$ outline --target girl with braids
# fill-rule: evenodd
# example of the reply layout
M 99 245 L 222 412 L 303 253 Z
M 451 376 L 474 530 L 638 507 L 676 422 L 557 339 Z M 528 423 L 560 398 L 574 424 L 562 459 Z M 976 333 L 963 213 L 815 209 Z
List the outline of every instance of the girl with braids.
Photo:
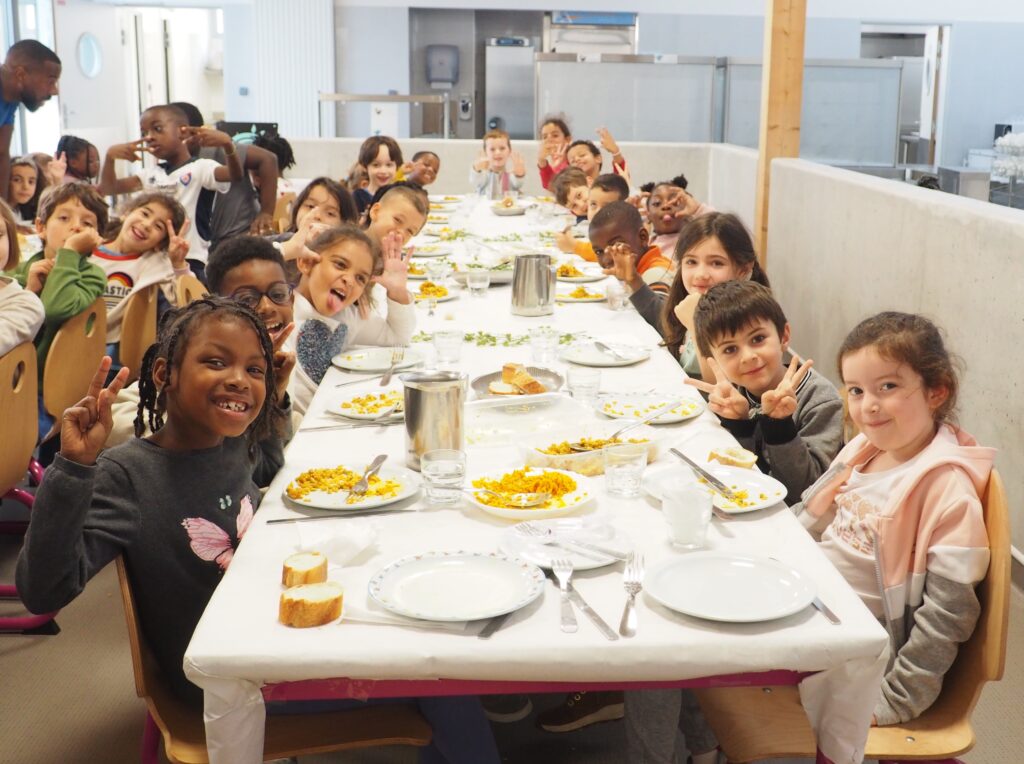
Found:
M 162 671 L 179 697 L 201 709 L 203 692 L 185 678 L 182 657 L 197 623 L 250 522 L 261 495 L 258 486 L 268 484 L 283 462 L 274 374 L 274 349 L 263 322 L 251 309 L 234 300 L 210 297 L 167 313 L 157 340 L 146 353 L 141 371 L 137 431 L 146 422 L 153 432 L 100 453 L 112 426 L 111 405 L 129 373 L 125 367 L 104 387 L 112 359 L 103 358 L 86 397 L 64 412 L 61 424 L 61 450 L 39 488 L 29 529 L 18 562 L 16 581 L 20 597 L 31 611 L 41 613 L 59 609 L 76 597 L 95 574 L 118 555 L 124 555 L 137 598 L 141 625 Z

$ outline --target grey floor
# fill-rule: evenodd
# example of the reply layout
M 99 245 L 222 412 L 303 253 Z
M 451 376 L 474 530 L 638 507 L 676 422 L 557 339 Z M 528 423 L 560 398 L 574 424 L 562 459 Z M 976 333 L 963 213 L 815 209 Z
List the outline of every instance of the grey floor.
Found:
M 62 611 L 58 618 L 62 631 L 57 637 L 0 635 L 0 764 L 77 764 L 137 762 L 144 712 L 143 702 L 135 696 L 128 645 L 115 572 L 111 566 L 94 579 L 80 598 Z M 1024 760 L 1024 726 L 1020 709 L 1024 706 L 1024 594 L 1016 587 L 1012 594 L 1009 649 L 1004 680 L 986 687 L 974 716 L 978 746 L 963 758 L 969 764 L 1000 764 Z M 520 764 L 616 764 L 625 761 L 623 724 L 614 722 L 563 735 L 552 735 L 536 730 L 532 717 L 515 724 L 494 726 L 503 761 Z M 302 758 L 303 764 L 412 764 L 417 756 L 409 749 L 379 749 L 352 754 Z M 18 540 L 0 536 L 0 581 L 10 581 Z M 535 705 L 539 710 L 560 702 L 560 696 L 534 696 Z M 1 605 L 0 614 L 11 612 L 8 605 Z

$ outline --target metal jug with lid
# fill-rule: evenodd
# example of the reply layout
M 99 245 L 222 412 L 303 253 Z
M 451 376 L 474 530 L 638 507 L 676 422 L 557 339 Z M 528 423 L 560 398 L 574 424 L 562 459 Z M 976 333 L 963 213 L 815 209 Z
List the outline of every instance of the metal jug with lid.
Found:
M 404 374 L 399 377 L 404 386 L 404 401 L 406 436 L 406 465 L 415 470 L 420 470 L 420 457 L 426 452 L 437 449 L 449 449 L 462 450 L 464 434 L 463 429 L 464 414 L 463 410 L 468 384 L 468 375 L 447 371 L 417 371 Z
M 513 315 L 530 316 L 548 315 L 553 314 L 556 283 L 556 269 L 553 258 L 546 254 L 529 254 L 516 257 L 513 268 L 511 311 Z

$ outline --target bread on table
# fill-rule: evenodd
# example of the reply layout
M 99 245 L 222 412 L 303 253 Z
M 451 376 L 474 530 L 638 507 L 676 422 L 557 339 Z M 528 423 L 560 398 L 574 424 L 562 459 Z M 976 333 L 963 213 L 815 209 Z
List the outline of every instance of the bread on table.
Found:
M 750 451 L 737 446 L 727 448 L 715 449 L 710 452 L 708 457 L 708 461 L 717 461 L 723 465 L 734 466 L 748 469 L 753 468 L 757 461 L 757 456 Z
M 498 395 L 520 395 L 521 393 L 518 387 L 510 383 L 496 380 L 489 384 L 488 390 L 491 394 Z
M 318 551 L 311 551 L 294 554 L 288 557 L 284 562 L 282 574 L 282 584 L 286 587 L 292 587 L 307 584 L 320 583 L 327 580 L 327 557 Z
M 501 382 L 508 384 L 512 384 L 513 379 L 518 372 L 525 370 L 523 364 L 513 363 L 507 363 L 503 365 L 501 376 Z
M 279 621 L 285 625 L 297 628 L 305 628 L 324 625 L 339 618 L 342 612 L 343 590 L 341 586 L 333 582 L 322 582 L 291 587 L 281 594 L 279 608 Z
M 547 388 L 537 380 L 524 368 L 518 371 L 512 378 L 511 383 L 521 390 L 524 394 L 537 394 L 546 392 Z

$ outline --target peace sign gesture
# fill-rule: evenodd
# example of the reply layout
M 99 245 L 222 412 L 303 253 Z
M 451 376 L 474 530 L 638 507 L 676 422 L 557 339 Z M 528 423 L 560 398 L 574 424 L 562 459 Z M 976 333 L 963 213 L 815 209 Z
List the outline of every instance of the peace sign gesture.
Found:
M 126 381 L 130 371 L 126 366 L 122 368 L 108 386 L 103 386 L 113 360 L 108 356 L 104 356 L 84 398 L 63 413 L 61 424 L 61 454 L 66 459 L 85 465 L 93 465 L 113 428 L 111 405 Z
M 809 372 L 813 364 L 813 359 L 802 363 L 798 357 L 794 356 L 781 382 L 775 389 L 764 392 L 761 397 L 762 412 L 771 418 L 784 419 L 792 416 L 797 407 L 796 390 Z
M 745 396 L 738 391 L 729 381 L 723 371 L 714 358 L 708 357 L 707 362 L 713 378 L 713 383 L 706 382 L 690 378 L 685 380 L 686 384 L 693 386 L 709 395 L 708 402 L 710 409 L 719 416 L 726 419 L 743 419 L 747 417 L 749 412 L 749 404 Z
M 190 220 L 186 218 L 179 231 L 175 231 L 172 218 L 168 218 L 166 222 L 166 226 L 168 233 L 167 255 L 171 262 L 173 268 L 177 270 L 182 270 L 186 267 L 185 261 L 189 252 L 190 246 L 186 238 L 185 238 L 190 227 Z
M 284 343 L 295 328 L 295 323 L 291 322 L 281 329 L 272 339 L 274 353 L 273 358 L 273 370 L 276 390 L 279 405 L 287 391 L 291 373 L 296 363 L 296 353 L 284 349 Z

